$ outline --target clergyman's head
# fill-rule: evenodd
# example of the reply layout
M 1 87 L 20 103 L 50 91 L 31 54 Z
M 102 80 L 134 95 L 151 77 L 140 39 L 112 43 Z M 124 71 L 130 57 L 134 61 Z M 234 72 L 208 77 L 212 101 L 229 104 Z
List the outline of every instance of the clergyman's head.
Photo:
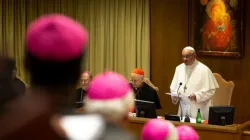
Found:
M 193 64 L 196 59 L 196 53 L 194 49 L 195 48 L 193 48 L 189 46 L 188 46 L 184 48 L 182 52 L 182 57 L 183 63 L 187 66 L 189 66 Z
M 31 84 L 36 86 L 40 86 L 44 87 L 48 89 L 54 89 L 71 88 L 75 87 L 79 78 L 81 65 L 81 59 L 83 54 L 85 50 L 88 39 L 88 32 L 81 24 L 74 20 L 69 17 L 63 15 L 57 14 L 52 14 L 46 15 L 40 17 L 31 23 L 28 27 L 25 40 L 26 45 L 25 60 L 25 64 L 27 69 L 30 73 L 31 79 Z
M 92 74 L 88 71 L 86 71 L 82 73 L 81 76 L 80 83 L 81 81 L 81 86 L 83 89 L 87 88 L 92 78 Z
M 134 110 L 134 93 L 127 81 L 123 76 L 117 73 L 110 71 L 106 71 L 106 72 L 99 74 L 93 78 L 93 79 L 90 83 L 88 88 L 86 97 L 84 110 L 89 113 L 97 113 L 102 115 L 106 119 L 115 123 L 121 124 L 124 120 L 126 120 L 128 116 L 128 112 Z
M 142 87 L 142 86 L 144 82 L 144 71 L 142 70 L 143 69 L 138 68 L 134 69 L 131 73 L 130 79 L 131 83 L 133 86 L 133 87 L 138 88 Z

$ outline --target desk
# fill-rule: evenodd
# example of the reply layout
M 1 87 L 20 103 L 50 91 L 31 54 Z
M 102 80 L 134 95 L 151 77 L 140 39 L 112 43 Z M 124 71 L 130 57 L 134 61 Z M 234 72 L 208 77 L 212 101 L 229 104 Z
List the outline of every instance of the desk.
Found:
M 250 121 L 243 123 L 239 128 L 242 132 L 242 140 L 250 140 Z
M 250 140 L 250 131 L 243 131 L 242 136 L 242 140 Z
M 224 126 L 220 126 L 205 124 L 201 124 L 185 123 L 181 122 L 171 121 L 175 126 L 183 125 L 187 125 L 193 127 L 196 131 L 198 134 L 200 138 L 200 140 L 250 140 L 250 121 L 243 123 L 245 124 L 238 125 Z M 126 122 L 124 126 L 125 128 L 136 136 L 137 136 L 137 139 L 140 140 L 141 132 L 144 125 L 149 119 L 145 118 L 133 117 L 129 117 L 128 122 Z M 84 112 L 84 108 L 80 108 L 75 111 L 78 113 L 82 113 Z
M 175 126 L 183 125 L 187 125 L 192 127 L 196 130 L 200 137 L 200 140 L 239 140 L 241 139 L 241 135 L 238 131 L 238 126 L 240 125 L 224 126 L 220 126 L 204 124 L 198 124 L 186 123 L 171 121 Z M 146 118 L 130 117 L 128 122 L 125 126 L 126 129 L 131 132 L 139 138 L 140 137 L 143 126 L 149 119 Z

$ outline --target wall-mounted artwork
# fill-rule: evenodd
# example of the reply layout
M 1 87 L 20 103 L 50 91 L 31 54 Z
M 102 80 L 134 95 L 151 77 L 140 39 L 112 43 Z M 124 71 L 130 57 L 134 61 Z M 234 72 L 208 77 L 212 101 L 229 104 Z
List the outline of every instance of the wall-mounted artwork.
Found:
M 245 0 L 189 0 L 189 45 L 194 46 L 199 56 L 219 56 L 239 58 L 243 57 L 244 49 L 244 26 Z

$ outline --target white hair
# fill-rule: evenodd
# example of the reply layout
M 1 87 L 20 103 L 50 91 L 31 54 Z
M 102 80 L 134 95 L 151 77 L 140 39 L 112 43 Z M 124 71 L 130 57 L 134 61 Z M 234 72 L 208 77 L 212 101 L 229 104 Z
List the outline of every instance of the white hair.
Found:
M 144 79 L 144 75 L 137 74 L 135 73 L 131 73 L 131 76 L 134 76 Z
M 194 48 L 190 46 L 185 47 L 183 50 L 188 50 L 192 51 L 193 54 L 197 53 L 196 52 Z
M 86 112 L 91 113 L 98 113 L 104 116 L 110 117 L 107 119 L 115 120 L 119 120 L 124 118 L 128 114 L 130 110 L 129 109 L 134 106 L 134 93 L 131 89 L 123 98 L 116 99 L 102 100 L 96 100 L 90 99 L 86 97 L 85 101 L 86 103 L 84 109 Z
M 178 133 L 176 128 L 170 121 L 169 124 L 170 122 L 169 128 L 169 132 L 165 139 L 166 140 L 178 140 Z

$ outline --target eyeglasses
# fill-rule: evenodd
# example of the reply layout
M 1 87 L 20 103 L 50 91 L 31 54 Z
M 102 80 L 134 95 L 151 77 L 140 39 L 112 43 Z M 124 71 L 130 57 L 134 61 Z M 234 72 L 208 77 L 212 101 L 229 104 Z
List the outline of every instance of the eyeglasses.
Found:
M 89 81 L 89 79 L 82 79 L 79 81 L 86 83 L 90 82 Z
M 194 54 L 190 54 L 185 56 L 183 54 L 182 56 L 183 60 L 184 58 L 188 59 L 192 57 Z
M 141 81 L 142 80 L 131 80 L 130 78 L 130 82 L 133 83 L 137 83 Z

